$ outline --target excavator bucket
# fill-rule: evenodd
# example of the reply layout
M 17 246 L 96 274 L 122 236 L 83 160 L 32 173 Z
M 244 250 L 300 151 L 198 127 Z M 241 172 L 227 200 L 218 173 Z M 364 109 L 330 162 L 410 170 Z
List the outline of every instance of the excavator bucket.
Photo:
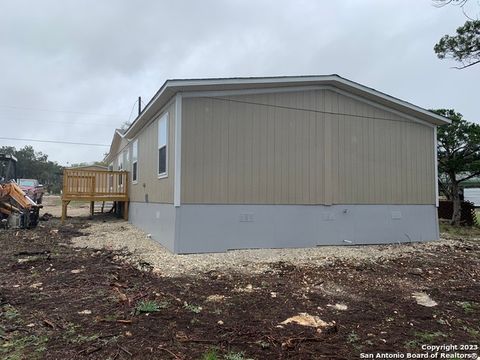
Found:
M 41 207 L 25 194 L 25 192 L 16 184 L 16 158 L 10 155 L 4 155 L 0 154 L 0 223 L 6 228 L 33 228 L 37 226 L 39 218 L 39 211 Z
M 38 223 L 40 206 L 27 196 L 15 182 L 0 184 L 0 217 L 5 227 L 12 228 L 34 228 Z

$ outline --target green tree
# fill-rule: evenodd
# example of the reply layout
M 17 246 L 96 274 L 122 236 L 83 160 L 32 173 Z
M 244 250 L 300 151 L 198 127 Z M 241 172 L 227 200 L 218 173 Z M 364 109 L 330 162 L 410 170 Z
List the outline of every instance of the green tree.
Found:
M 462 63 L 462 66 L 456 68 L 461 69 L 466 68 L 474 65 L 480 63 L 480 20 L 473 20 L 469 21 L 466 21 L 464 25 L 456 29 L 456 35 L 452 36 L 445 34 L 433 48 L 439 59 L 450 58 Z
M 444 35 L 434 47 L 434 50 L 438 58 L 442 59 L 449 58 L 461 63 L 462 65 L 455 68 L 463 69 L 474 65 L 480 63 L 480 21 L 470 17 L 465 9 L 466 6 L 469 2 L 469 0 L 434 0 L 434 2 L 438 7 L 442 7 L 446 5 L 455 5 L 461 8 L 465 16 L 469 19 L 464 25 L 457 28 L 455 35 Z
M 74 163 L 69 166 L 71 167 L 75 167 L 90 166 L 95 165 L 107 167 L 109 165 L 103 161 L 95 161 L 93 162 L 86 162 Z
M 438 155 L 439 185 L 445 195 L 453 201 L 453 213 L 451 223 L 454 225 L 460 225 L 461 213 L 460 189 L 462 182 L 480 175 L 480 125 L 466 121 L 461 114 L 451 109 L 440 109 L 431 111 L 437 114 L 441 115 L 450 119 L 451 123 L 439 127 L 437 134 L 437 149 Z
M 62 167 L 57 163 L 48 160 L 48 156 L 40 152 L 36 152 L 32 146 L 28 145 L 18 150 L 15 147 L 7 146 L 0 147 L 0 153 L 5 154 L 14 155 L 17 159 L 17 178 L 32 178 L 37 179 L 51 192 L 59 192 L 61 187 L 62 173 Z

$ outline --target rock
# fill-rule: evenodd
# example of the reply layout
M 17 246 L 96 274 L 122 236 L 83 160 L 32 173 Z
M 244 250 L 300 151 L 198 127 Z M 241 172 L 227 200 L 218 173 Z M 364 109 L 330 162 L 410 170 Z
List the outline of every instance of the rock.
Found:
M 312 327 L 316 328 L 319 333 L 322 329 L 335 327 L 336 324 L 335 321 L 330 322 L 326 322 L 321 319 L 317 316 L 313 316 L 307 313 L 299 313 L 298 315 L 291 317 L 280 323 L 280 324 L 285 325 L 291 323 L 295 323 L 299 325 L 304 326 Z
M 415 268 L 410 271 L 409 272 L 410 274 L 417 275 L 421 275 L 423 274 L 423 270 L 420 268 Z
M 35 283 L 31 285 L 30 284 L 30 288 L 32 288 L 37 289 L 42 287 L 40 286 L 44 285 L 40 282 L 36 283 Z
M 235 288 L 234 291 L 237 292 L 245 292 L 249 293 L 254 291 L 254 289 L 252 285 L 253 284 L 249 284 L 244 288 Z
M 272 298 L 276 298 L 277 297 L 277 293 L 275 292 L 271 292 L 270 295 Z
M 84 310 L 77 313 L 83 315 L 88 315 L 92 313 L 91 310 Z
M 209 295 L 206 299 L 206 302 L 222 302 L 225 298 L 225 296 L 224 295 L 214 294 L 213 295 Z
M 221 320 L 220 320 L 216 323 L 219 325 L 223 325 L 225 323 Z
M 74 269 L 72 270 L 71 271 L 72 274 L 77 274 L 83 271 L 79 269 Z
M 329 304 L 326 305 L 329 307 L 331 307 L 337 310 L 344 311 L 348 309 L 347 305 L 336 303 L 338 304 L 333 305 Z
M 438 303 L 432 299 L 431 299 L 429 295 L 423 292 L 414 292 L 413 294 L 412 292 L 412 297 L 416 300 L 417 304 L 427 307 L 433 307 L 437 305 L 438 305 Z

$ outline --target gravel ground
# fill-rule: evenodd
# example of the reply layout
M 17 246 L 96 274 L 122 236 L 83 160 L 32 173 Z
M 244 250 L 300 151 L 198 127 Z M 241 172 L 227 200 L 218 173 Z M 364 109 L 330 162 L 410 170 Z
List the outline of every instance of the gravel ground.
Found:
M 98 249 L 126 250 L 131 253 L 129 261 L 133 260 L 136 264 L 149 263 L 157 274 L 165 276 L 191 275 L 214 270 L 225 270 L 232 269 L 252 273 L 262 273 L 271 269 L 269 264 L 282 261 L 297 265 L 321 265 L 337 259 L 347 259 L 353 261 L 374 261 L 380 258 L 395 258 L 412 255 L 418 252 L 432 251 L 439 246 L 453 244 L 454 240 L 443 239 L 439 241 L 424 243 L 393 245 L 345 246 L 327 246 L 303 249 L 271 249 L 237 250 L 224 253 L 177 255 L 172 254 L 155 241 L 147 237 L 147 234 L 128 223 L 123 221 L 109 218 L 107 222 L 102 222 L 97 220 L 89 221 L 90 227 L 83 230 L 87 235 L 73 239 L 74 246 Z

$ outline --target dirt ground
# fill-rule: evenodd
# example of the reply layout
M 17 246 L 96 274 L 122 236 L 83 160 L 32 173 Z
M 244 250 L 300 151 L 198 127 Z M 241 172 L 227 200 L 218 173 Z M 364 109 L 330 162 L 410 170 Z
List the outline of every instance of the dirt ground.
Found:
M 129 255 L 126 250 L 72 247 L 73 242 L 90 233 L 95 226 L 111 219 L 106 216 L 96 216 L 93 221 L 84 216 L 71 219 L 63 227 L 56 218 L 43 222 L 34 230 L 0 230 L 0 359 L 192 359 L 358 359 L 361 353 L 394 352 L 422 352 L 421 346 L 425 344 L 463 344 L 478 345 L 480 341 L 480 237 L 479 231 L 447 229 L 450 240 L 432 246 L 428 244 L 416 245 L 414 251 L 399 252 L 395 257 L 381 256 L 353 258 L 330 257 L 328 262 L 312 262 L 302 265 L 298 262 L 276 261 L 256 272 L 236 271 L 235 267 L 210 270 L 203 268 L 202 272 L 162 276 L 147 262 L 125 262 Z M 299 325 L 285 320 L 304 313 L 302 318 L 313 326 Z M 44 210 L 52 213 L 57 204 L 46 205 Z M 88 208 L 78 207 L 79 215 L 88 214 Z
M 61 202 L 60 196 L 50 195 L 45 195 L 43 199 L 43 208 L 41 213 L 48 213 L 56 217 L 60 218 L 62 213 Z M 68 209 L 68 217 L 88 217 L 90 212 L 90 206 L 88 202 L 76 202 L 74 201 L 69 204 Z M 101 203 L 96 203 L 97 211 Z M 106 211 L 110 210 L 106 207 Z

